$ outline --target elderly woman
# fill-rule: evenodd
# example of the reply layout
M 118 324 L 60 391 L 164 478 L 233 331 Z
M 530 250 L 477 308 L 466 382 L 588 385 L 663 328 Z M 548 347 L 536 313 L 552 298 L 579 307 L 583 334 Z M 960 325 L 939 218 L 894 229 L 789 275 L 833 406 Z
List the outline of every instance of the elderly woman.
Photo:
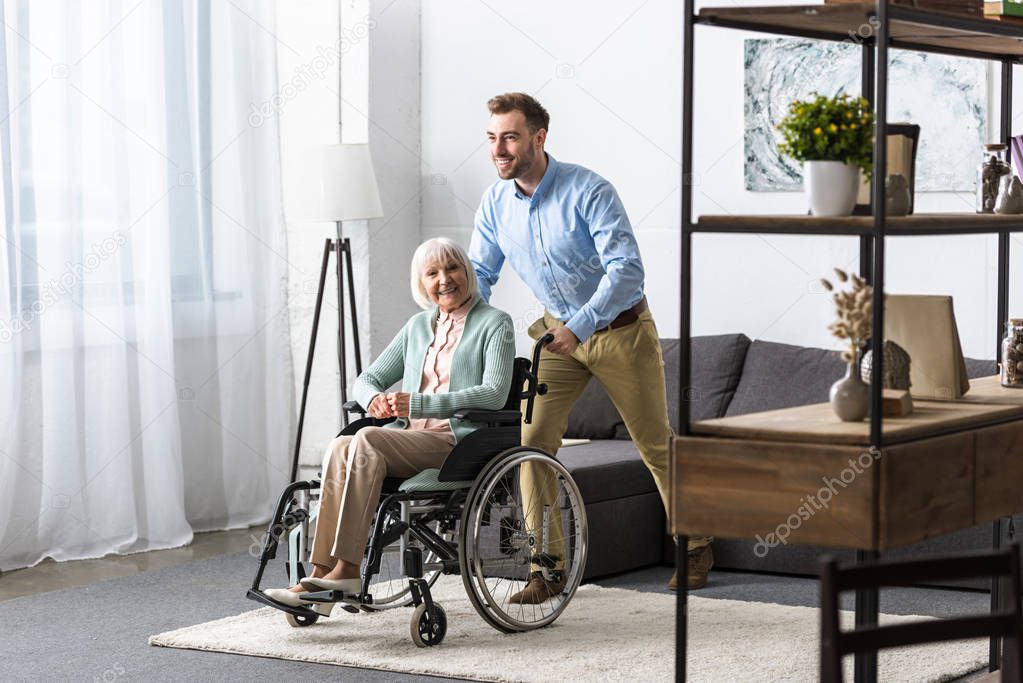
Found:
M 414 299 L 424 310 L 411 318 L 372 365 L 356 379 L 353 392 L 360 404 L 375 418 L 398 418 L 384 427 L 365 427 L 352 436 L 339 436 L 328 447 L 323 461 L 320 505 L 312 548 L 313 575 L 290 589 L 267 589 L 265 594 L 288 605 L 301 605 L 302 592 L 327 589 L 355 593 L 361 589 L 360 567 L 385 476 L 408 478 L 425 469 L 439 467 L 457 441 L 479 426 L 451 417 L 458 409 L 501 409 L 510 390 L 514 353 L 514 330 L 509 315 L 481 301 L 475 272 L 461 246 L 442 237 L 423 242 L 414 253 L 411 268 L 411 288 Z M 387 389 L 401 379 L 401 391 L 386 393 Z

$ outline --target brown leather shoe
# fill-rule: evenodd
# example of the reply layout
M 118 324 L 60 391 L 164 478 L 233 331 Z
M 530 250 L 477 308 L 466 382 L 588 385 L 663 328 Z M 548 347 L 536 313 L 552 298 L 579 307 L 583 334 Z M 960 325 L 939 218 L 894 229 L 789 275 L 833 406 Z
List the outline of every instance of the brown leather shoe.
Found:
M 555 573 L 556 581 L 547 581 L 540 571 L 530 572 L 528 583 L 523 590 L 511 596 L 508 600 L 510 604 L 541 604 L 561 593 L 565 587 L 564 575 L 560 572 Z
M 707 545 L 692 551 L 688 553 L 687 587 L 690 591 L 706 587 L 709 571 L 713 565 L 713 555 L 711 546 Z M 669 590 L 677 590 L 677 570 L 668 583 Z

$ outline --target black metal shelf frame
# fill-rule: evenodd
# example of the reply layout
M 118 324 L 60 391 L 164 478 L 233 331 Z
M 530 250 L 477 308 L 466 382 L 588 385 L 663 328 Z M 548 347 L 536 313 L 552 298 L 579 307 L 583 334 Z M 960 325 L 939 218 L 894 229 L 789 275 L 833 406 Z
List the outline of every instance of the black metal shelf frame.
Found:
M 873 227 L 835 231 L 754 228 L 736 225 L 699 226 L 693 222 L 693 194 L 694 28 L 697 24 L 775 34 L 830 40 L 849 41 L 850 35 L 767 26 L 744 21 L 702 18 L 695 14 L 695 0 L 684 0 L 682 118 L 682 155 L 680 281 L 679 435 L 692 434 L 687 392 L 691 381 L 692 235 L 700 232 L 733 233 L 845 234 L 859 236 L 859 273 L 873 285 L 872 330 L 884 330 L 884 293 L 885 237 L 898 235 L 967 234 L 978 231 L 925 231 L 893 230 L 886 225 L 884 182 L 872 182 Z M 887 166 L 886 150 L 889 49 L 897 48 L 997 61 L 1001 64 L 1000 140 L 1009 145 L 1012 102 L 1012 66 L 1023 58 L 1013 55 L 996 56 L 971 50 L 910 44 L 891 40 L 890 21 L 897 20 L 987 33 L 993 35 L 1023 38 L 1020 27 L 982 19 L 933 14 L 905 7 L 889 7 L 886 0 L 876 0 L 873 16 L 874 37 L 861 40 L 861 93 L 873 104 L 875 117 L 874 178 L 885 178 Z M 1023 230 L 1023 225 L 983 231 L 998 237 L 995 357 L 1000 362 L 1002 324 L 1008 317 L 1010 233 Z M 676 680 L 686 680 L 687 537 L 678 537 L 676 560 L 679 583 L 676 608 Z M 881 363 L 874 362 L 871 369 L 870 443 L 873 448 L 883 447 L 881 399 Z M 877 625 L 879 606 L 877 590 L 856 591 L 856 627 Z M 877 657 L 876 653 L 855 655 L 855 683 L 877 683 Z M 870 345 L 874 359 L 882 358 L 883 334 L 873 334 Z M 989 670 L 998 669 L 998 640 L 991 639 Z M 877 559 L 877 552 L 857 550 L 857 559 L 863 563 Z M 993 523 L 992 539 L 995 549 L 1001 544 L 1000 522 Z M 992 583 L 991 606 L 995 610 L 999 601 L 997 583 Z
M 1023 38 L 1019 25 L 946 13 L 937 14 L 905 6 L 890 6 L 887 10 L 889 20 L 903 21 L 919 25 L 978 32 L 1000 37 Z M 694 15 L 694 23 L 709 26 L 836 42 L 856 42 L 864 45 L 873 43 L 873 37 L 863 38 L 844 33 L 787 27 L 759 23 L 755 21 L 712 16 Z M 891 48 L 989 60 L 1008 61 L 1015 63 L 1023 63 L 1023 55 L 995 55 L 984 51 L 924 44 L 889 37 L 887 45 Z M 864 21 L 879 20 L 879 10 L 864 14 Z
M 692 228 L 692 234 L 764 234 L 830 236 L 874 236 L 874 228 L 851 226 L 820 228 L 810 224 L 801 224 L 798 220 L 784 226 L 770 225 L 751 226 L 747 223 L 738 222 L 734 223 L 718 222 L 711 224 L 695 224 Z M 922 228 L 893 226 L 889 224 L 884 232 L 887 237 L 915 237 L 961 235 L 997 235 L 1023 232 L 1023 221 L 1011 227 L 987 228 L 982 229 L 966 226 L 943 226 L 937 223 L 932 227 Z

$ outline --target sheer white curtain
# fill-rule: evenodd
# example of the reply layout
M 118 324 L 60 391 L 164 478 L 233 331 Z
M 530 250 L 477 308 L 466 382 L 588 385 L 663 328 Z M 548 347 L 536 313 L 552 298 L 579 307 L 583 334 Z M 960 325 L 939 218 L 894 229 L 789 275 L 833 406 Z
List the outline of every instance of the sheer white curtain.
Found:
M 241 526 L 268 519 L 272 501 L 287 482 L 294 417 L 286 284 L 288 264 L 281 203 L 278 131 L 270 102 L 278 102 L 272 0 L 10 1 L 0 3 L 0 204 L 4 213 L 0 247 L 0 570 L 30 565 L 48 557 L 61 560 L 176 546 L 190 542 L 193 531 Z

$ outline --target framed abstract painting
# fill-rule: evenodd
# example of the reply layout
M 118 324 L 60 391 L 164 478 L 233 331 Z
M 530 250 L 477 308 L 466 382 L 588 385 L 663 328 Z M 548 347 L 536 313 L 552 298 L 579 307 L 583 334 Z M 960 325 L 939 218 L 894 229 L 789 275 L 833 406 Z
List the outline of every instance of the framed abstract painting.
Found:
M 989 69 L 983 61 L 932 54 L 891 50 L 888 121 L 909 122 L 920 126 L 914 183 L 916 192 L 972 192 L 976 158 L 988 135 Z M 780 154 L 778 147 L 781 137 L 775 126 L 785 117 L 790 101 L 806 98 L 815 91 L 830 97 L 842 92 L 857 95 L 861 90 L 861 49 L 858 45 L 799 39 L 746 39 L 744 59 L 745 76 L 744 101 L 745 189 L 757 192 L 802 191 L 801 164 Z M 807 68 L 808 62 L 819 66 Z

